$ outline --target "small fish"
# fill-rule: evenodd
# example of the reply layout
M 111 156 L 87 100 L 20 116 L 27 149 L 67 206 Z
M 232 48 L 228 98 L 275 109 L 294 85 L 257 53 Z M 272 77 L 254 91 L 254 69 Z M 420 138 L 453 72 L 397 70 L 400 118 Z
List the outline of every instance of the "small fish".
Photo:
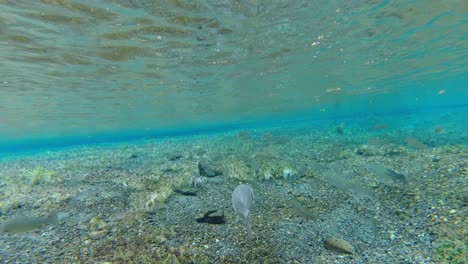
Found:
M 327 93 L 331 93 L 340 91 L 342 89 L 339 87 L 337 88 L 330 88 L 326 90 Z
M 15 234 L 19 233 L 26 232 L 38 229 L 46 225 L 58 225 L 59 223 L 58 212 L 54 212 L 49 215 L 44 217 L 32 216 L 19 216 L 11 218 L 5 221 L 0 227 L 0 233 L 8 233 Z
M 292 206 L 295 212 L 301 217 L 315 221 L 315 220 L 319 219 L 319 216 L 316 214 L 312 212 L 303 206 L 297 199 L 293 198 L 289 201 Z
M 384 124 L 377 124 L 373 126 L 373 128 L 372 126 L 370 130 L 377 131 L 385 129 L 387 126 Z
M 383 138 L 379 137 L 372 137 L 370 138 L 369 138 L 367 143 L 369 144 L 367 145 L 372 145 L 376 146 L 388 144 L 389 142 Z
M 434 132 L 437 134 L 446 134 L 446 132 L 444 128 L 442 126 L 438 125 L 434 128 Z
M 394 181 L 399 181 L 403 183 L 404 184 L 406 184 L 406 180 L 403 174 L 398 173 L 392 170 L 387 168 L 380 164 L 374 163 L 369 163 L 367 167 L 368 170 L 372 173 L 379 177 L 384 177 L 392 179 Z
M 405 139 L 405 143 L 409 146 L 415 149 L 422 150 L 427 148 L 427 145 L 424 144 L 417 139 L 413 137 L 408 137 Z

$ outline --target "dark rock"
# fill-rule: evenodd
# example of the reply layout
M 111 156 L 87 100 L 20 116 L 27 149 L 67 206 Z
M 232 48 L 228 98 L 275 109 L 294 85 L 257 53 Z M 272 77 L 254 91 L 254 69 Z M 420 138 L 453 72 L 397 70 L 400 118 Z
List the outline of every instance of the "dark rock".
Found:
M 174 154 L 176 155 L 173 155 L 170 157 L 169 158 L 170 161 L 176 161 L 181 159 L 182 157 L 183 159 L 183 156 L 179 154 Z
M 222 169 L 221 169 L 214 164 L 213 162 L 208 160 L 204 160 L 199 162 L 198 165 L 199 172 L 201 176 L 210 177 L 214 177 L 222 174 Z
M 138 155 L 136 154 L 131 154 L 129 157 L 129 159 L 133 159 L 138 158 Z
M 375 152 L 373 148 L 367 145 L 361 145 L 355 150 L 356 154 L 364 156 L 371 156 L 375 155 Z
M 195 219 L 197 220 L 196 221 L 200 223 L 219 224 L 224 224 L 225 222 L 224 211 L 220 210 L 209 210 L 200 217 Z
M 197 194 L 197 193 L 194 189 L 190 188 L 182 188 L 178 189 L 175 189 L 175 192 L 183 195 L 190 196 L 196 196 Z

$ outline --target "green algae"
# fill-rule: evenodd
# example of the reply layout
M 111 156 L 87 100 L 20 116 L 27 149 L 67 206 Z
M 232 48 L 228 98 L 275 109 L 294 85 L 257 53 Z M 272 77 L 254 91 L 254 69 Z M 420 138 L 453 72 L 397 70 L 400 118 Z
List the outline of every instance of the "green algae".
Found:
M 150 169 L 142 174 L 137 178 L 131 181 L 125 181 L 120 184 L 131 190 L 133 190 L 130 195 L 131 206 L 136 209 L 148 211 L 164 207 L 169 198 L 178 190 L 191 186 L 191 182 L 193 177 L 191 173 L 187 173 L 181 170 L 184 168 L 176 167 L 171 167 L 169 166 L 156 169 Z
M 442 262 L 447 263 L 459 264 L 466 263 L 466 253 L 468 249 L 468 245 L 467 245 L 466 241 L 461 240 L 457 239 L 446 239 L 435 244 L 436 256 L 437 260 Z
M 59 181 L 60 179 L 58 172 L 54 170 L 47 169 L 43 167 L 37 167 L 27 172 L 27 174 L 31 184 L 33 185 L 37 185 L 45 183 L 53 183 Z
M 235 159 L 230 161 L 229 161 L 224 165 L 223 174 L 231 178 L 238 180 L 242 182 L 247 182 L 251 181 L 255 179 L 255 173 L 244 160 L 239 159 Z

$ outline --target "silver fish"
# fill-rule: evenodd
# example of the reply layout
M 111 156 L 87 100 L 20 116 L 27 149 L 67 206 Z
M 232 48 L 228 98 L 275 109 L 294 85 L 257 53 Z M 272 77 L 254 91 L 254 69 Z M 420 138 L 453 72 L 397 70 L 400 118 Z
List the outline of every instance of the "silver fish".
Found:
M 58 212 L 54 212 L 49 215 L 44 217 L 34 216 L 19 216 L 11 218 L 5 221 L 0 227 L 0 233 L 9 233 L 14 234 L 19 233 L 26 232 L 38 229 L 46 225 L 58 225 L 59 223 Z

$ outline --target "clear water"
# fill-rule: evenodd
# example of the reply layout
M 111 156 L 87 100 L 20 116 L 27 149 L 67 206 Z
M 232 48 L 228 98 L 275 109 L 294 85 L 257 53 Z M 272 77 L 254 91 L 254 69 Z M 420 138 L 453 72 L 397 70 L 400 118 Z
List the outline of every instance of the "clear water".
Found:
M 468 162 L 468 0 L 346 0 L 0 0 L 0 263 L 465 263 Z M 230 195 L 239 183 L 249 184 L 254 192 L 249 228 L 235 222 Z M 338 239 L 346 245 L 344 253 L 329 245 Z
M 0 73 L 0 133 L 1 143 L 19 143 L 31 140 L 78 138 L 85 140 L 98 135 L 104 137 L 150 134 L 162 131 L 181 131 L 268 121 L 332 117 L 340 115 L 393 113 L 413 109 L 466 105 L 467 91 L 467 37 L 466 24 L 468 5 L 466 1 L 225 1 L 144 1 L 138 0 L 104 1 L 64 1 L 60 0 L 20 1 L 2 0 L 0 4 Z

